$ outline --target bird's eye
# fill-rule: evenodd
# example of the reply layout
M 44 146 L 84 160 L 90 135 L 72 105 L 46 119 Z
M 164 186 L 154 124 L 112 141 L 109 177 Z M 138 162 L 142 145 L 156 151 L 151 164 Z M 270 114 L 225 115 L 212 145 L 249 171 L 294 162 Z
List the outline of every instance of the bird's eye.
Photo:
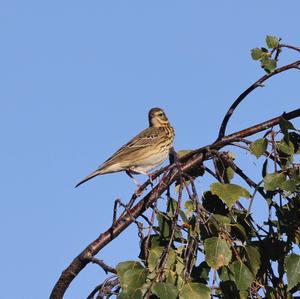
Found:
M 163 113 L 162 112 L 158 114 L 161 118 L 163 115 Z

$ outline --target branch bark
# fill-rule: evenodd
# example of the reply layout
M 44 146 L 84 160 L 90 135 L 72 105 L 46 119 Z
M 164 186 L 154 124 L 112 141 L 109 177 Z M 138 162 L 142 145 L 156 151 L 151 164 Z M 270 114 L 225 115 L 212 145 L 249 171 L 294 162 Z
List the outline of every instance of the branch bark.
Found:
M 166 191 L 169 185 L 176 181 L 180 177 L 180 172 L 174 163 L 164 168 L 164 172 L 169 174 L 163 176 L 162 180 L 145 196 L 134 206 L 130 210 L 126 210 L 116 221 L 112 226 L 102 233 L 80 253 L 62 273 L 51 293 L 50 299 L 62 299 L 65 292 L 73 280 L 85 267 L 98 252 L 121 233 L 137 218 L 146 210 L 160 197 L 162 193 Z M 252 135 L 279 124 L 281 116 L 277 117 L 243 130 L 224 137 L 212 144 L 200 148 L 180 158 L 179 161 L 181 163 L 181 171 L 186 172 L 197 166 L 204 160 L 205 160 L 207 149 L 219 149 L 239 139 Z M 300 109 L 298 109 L 285 114 L 284 113 L 284 118 L 289 120 L 300 116 Z M 145 186 L 150 185 L 149 179 L 144 185 Z
M 286 71 L 290 69 L 299 69 L 300 64 L 300 60 L 298 60 L 294 62 L 276 69 L 272 72 L 263 76 L 254 83 L 243 92 L 233 103 L 228 110 L 221 124 L 219 131 L 218 137 L 216 141 L 220 140 L 224 137 L 226 129 L 228 122 L 237 106 L 254 90 L 258 87 L 262 86 L 262 83 L 266 81 L 270 78 L 282 72 Z M 287 47 L 287 44 L 282 46 Z

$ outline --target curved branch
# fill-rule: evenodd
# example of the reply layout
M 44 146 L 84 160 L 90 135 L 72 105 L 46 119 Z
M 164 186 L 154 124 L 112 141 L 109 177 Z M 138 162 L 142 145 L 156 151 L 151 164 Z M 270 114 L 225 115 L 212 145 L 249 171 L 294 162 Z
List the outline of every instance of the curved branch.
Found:
M 298 60 L 294 62 L 276 69 L 272 72 L 270 73 L 265 75 L 259 79 L 249 87 L 236 99 L 230 107 L 225 116 L 222 122 L 219 130 L 218 137 L 216 141 L 218 141 L 224 137 L 227 125 L 229 120 L 237 106 L 254 90 L 258 87 L 262 85 L 263 81 L 264 82 L 275 75 L 288 70 L 291 69 L 299 69 L 300 65 L 300 60 Z M 287 47 L 287 44 L 283 46 Z
M 62 299 L 66 290 L 72 281 L 91 260 L 91 258 L 95 255 L 121 233 L 138 217 L 154 203 L 168 187 L 171 184 L 179 178 L 180 173 L 175 164 L 174 163 L 164 168 L 165 172 L 169 171 L 169 175 L 164 175 L 161 181 L 143 198 L 133 207 L 129 210 L 127 210 L 117 219 L 115 223 L 104 232 L 83 250 L 62 273 L 51 293 L 50 299 Z M 277 117 L 241 131 L 231 134 L 212 144 L 204 147 L 202 147 L 179 158 L 179 162 L 182 162 L 181 171 L 186 172 L 196 167 L 206 158 L 207 149 L 219 149 L 238 139 L 255 134 L 266 129 L 279 124 L 281 116 Z M 298 109 L 285 114 L 284 115 L 285 119 L 289 120 L 300 116 L 300 109 Z M 150 184 L 149 180 L 143 185 Z
M 288 48 L 296 51 L 300 53 L 300 48 L 299 47 L 291 46 L 293 45 L 284 44 L 280 44 L 280 47 L 283 48 Z

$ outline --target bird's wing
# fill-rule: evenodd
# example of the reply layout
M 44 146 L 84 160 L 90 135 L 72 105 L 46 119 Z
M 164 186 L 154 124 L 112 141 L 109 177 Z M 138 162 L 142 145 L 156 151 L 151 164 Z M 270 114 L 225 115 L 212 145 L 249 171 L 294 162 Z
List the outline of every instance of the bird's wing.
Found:
M 102 164 L 101 167 L 103 167 L 103 166 L 111 163 L 117 159 L 122 159 L 136 151 L 140 150 L 149 146 L 152 145 L 156 144 L 156 140 L 159 139 L 159 138 L 162 133 L 162 132 L 159 128 L 153 127 L 149 127 L 130 140 L 127 144 L 124 145 Z

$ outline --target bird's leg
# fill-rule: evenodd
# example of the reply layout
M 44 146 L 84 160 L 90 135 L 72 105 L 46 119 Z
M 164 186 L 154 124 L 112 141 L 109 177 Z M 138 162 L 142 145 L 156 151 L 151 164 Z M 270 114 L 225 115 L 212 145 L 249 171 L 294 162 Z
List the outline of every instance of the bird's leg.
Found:
M 153 182 L 153 178 L 155 173 L 149 173 L 145 171 L 139 171 L 138 173 L 144 174 L 144 175 L 148 176 L 152 189 L 154 187 Z
M 133 176 L 130 171 L 131 170 L 126 170 L 126 174 L 131 178 L 138 187 L 142 186 L 141 185 Z
M 149 173 L 145 171 L 143 171 L 139 169 L 140 170 L 133 169 L 132 171 L 140 174 L 144 174 L 144 175 L 148 176 L 150 182 L 153 188 L 153 177 L 155 173 L 151 174 L 153 173 Z
M 155 173 L 147 173 L 147 175 L 149 178 L 149 180 L 153 188 L 153 178 Z
M 114 203 L 113 214 L 113 221 L 112 226 L 114 226 L 117 218 L 117 210 L 119 205 L 121 205 L 121 201 L 120 199 L 116 199 Z
M 153 182 L 153 178 L 155 174 L 156 173 L 149 173 L 145 172 L 144 174 L 148 176 L 152 189 L 153 189 L 154 185 Z
M 135 183 L 138 187 L 135 191 L 135 193 L 138 197 L 141 193 L 141 189 L 140 191 L 141 185 L 137 180 L 133 177 L 132 172 L 135 173 L 143 174 L 147 176 L 148 176 L 150 183 L 153 189 L 154 185 L 153 184 L 153 178 L 155 175 L 155 173 L 149 173 L 145 171 L 140 170 L 140 169 L 138 170 L 134 168 L 128 168 L 130 169 L 126 170 L 126 174 L 132 178 Z
M 134 194 L 135 192 L 136 196 L 139 196 L 141 193 L 141 189 L 140 191 L 141 185 L 133 176 L 130 171 L 130 169 L 128 170 L 126 170 L 126 174 L 131 178 L 138 187 L 135 191 Z

